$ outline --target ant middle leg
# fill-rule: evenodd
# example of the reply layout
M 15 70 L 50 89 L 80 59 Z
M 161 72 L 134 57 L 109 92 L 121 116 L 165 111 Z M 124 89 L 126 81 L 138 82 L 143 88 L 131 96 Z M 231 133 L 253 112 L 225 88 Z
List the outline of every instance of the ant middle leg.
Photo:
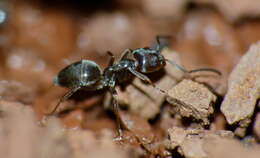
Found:
M 117 129 L 118 135 L 116 139 L 116 140 L 120 140 L 118 141 L 122 140 L 123 135 L 123 131 L 121 125 L 121 119 L 119 111 L 119 107 L 117 99 L 117 93 L 115 89 L 114 88 L 110 88 L 109 90 L 112 96 L 113 106 L 113 111 L 116 117 Z
M 164 94 L 166 94 L 166 92 L 160 88 L 155 85 L 147 76 L 137 71 L 132 68 L 129 68 L 128 70 L 137 77 L 142 80 L 148 83 L 154 87 L 154 88 L 158 90 Z

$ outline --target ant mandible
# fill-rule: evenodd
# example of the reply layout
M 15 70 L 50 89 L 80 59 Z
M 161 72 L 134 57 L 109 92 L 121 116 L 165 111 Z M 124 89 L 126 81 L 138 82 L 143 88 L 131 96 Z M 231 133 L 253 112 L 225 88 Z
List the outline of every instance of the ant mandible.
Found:
M 148 47 L 135 49 L 136 50 L 127 49 L 123 52 L 121 56 L 117 62 L 115 62 L 115 58 L 113 54 L 109 51 L 110 58 L 109 65 L 102 72 L 99 66 L 94 61 L 88 60 L 84 60 L 78 61 L 69 65 L 60 71 L 54 79 L 54 84 L 60 86 L 65 87 L 70 89 L 59 101 L 53 110 L 49 115 L 54 113 L 62 102 L 66 100 L 71 96 L 77 91 L 81 89 L 85 89 L 90 91 L 94 91 L 106 88 L 112 94 L 113 102 L 113 110 L 117 120 L 119 138 L 122 136 L 122 131 L 120 125 L 120 120 L 118 103 L 116 98 L 117 94 L 115 87 L 118 84 L 126 81 L 133 75 L 146 82 L 147 82 L 157 89 L 163 93 L 165 93 L 165 91 L 159 88 L 151 82 L 151 80 L 144 74 L 155 72 L 161 69 L 165 66 L 167 62 L 175 66 L 179 69 L 185 73 L 191 73 L 201 71 L 209 71 L 214 72 L 220 75 L 222 74 L 217 70 L 209 68 L 205 68 L 197 69 L 189 71 L 174 62 L 164 58 L 164 57 L 161 53 L 163 47 L 160 42 L 160 38 L 163 36 L 156 36 L 157 48 L 152 48 Z

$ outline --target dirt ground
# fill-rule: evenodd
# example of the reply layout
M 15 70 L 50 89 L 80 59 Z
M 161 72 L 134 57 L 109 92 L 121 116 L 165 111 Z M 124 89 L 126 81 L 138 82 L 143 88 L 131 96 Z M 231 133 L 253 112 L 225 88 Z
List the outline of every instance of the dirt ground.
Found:
M 146 0 L 103 0 L 95 1 L 73 0 L 0 0 L 0 7 L 0 157 L 9 158 L 142 158 L 172 157 L 177 158 L 181 157 L 188 158 L 257 158 L 260 154 L 260 10 L 259 0 Z M 63 102 L 54 114 L 50 116 L 45 116 L 53 109 L 60 99 L 69 89 L 64 88 L 54 85 L 53 80 L 60 70 L 71 63 L 84 59 L 93 60 L 103 69 L 107 67 L 109 59 L 107 51 L 111 51 L 118 59 L 124 50 L 128 48 L 132 49 L 157 46 L 155 38 L 158 34 L 172 37 L 165 42 L 169 46 L 161 51 L 164 57 L 183 66 L 188 70 L 200 68 L 213 68 L 220 71 L 222 75 L 211 72 L 198 72 L 187 74 L 172 65 L 168 64 L 161 70 L 148 75 L 154 84 L 165 91 L 165 94 L 137 78 L 133 78 L 127 83 L 115 87 L 118 93 L 117 100 L 120 106 L 120 124 L 123 129 L 122 139 L 118 139 L 117 134 L 118 123 L 113 112 L 111 95 L 106 90 L 92 91 L 80 90 L 67 100 Z

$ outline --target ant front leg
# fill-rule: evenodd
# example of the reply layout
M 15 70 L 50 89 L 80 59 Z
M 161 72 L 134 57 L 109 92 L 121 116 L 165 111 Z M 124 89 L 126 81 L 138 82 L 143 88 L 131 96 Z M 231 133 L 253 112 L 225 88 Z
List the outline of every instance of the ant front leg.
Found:
M 118 141 L 122 140 L 123 134 L 122 128 L 121 125 L 121 119 L 119 111 L 119 107 L 117 99 L 117 93 L 114 87 L 109 89 L 112 96 L 113 102 L 113 111 L 116 117 L 117 124 L 118 136 L 116 139 L 116 140 L 120 140 Z
M 152 82 L 148 77 L 141 73 L 137 71 L 132 68 L 129 68 L 128 70 L 137 77 L 142 80 L 148 83 L 154 87 L 154 88 L 158 90 L 164 94 L 166 94 L 166 92 L 158 87 L 153 83 Z
M 114 64 L 115 58 L 115 57 L 112 52 L 108 51 L 107 50 L 107 54 L 111 57 L 110 58 L 108 65 L 108 66 L 112 66 Z
M 132 52 L 132 50 L 131 49 L 128 49 L 124 50 L 124 51 L 120 57 L 118 61 L 120 61 L 124 59 L 128 56 L 128 54 Z

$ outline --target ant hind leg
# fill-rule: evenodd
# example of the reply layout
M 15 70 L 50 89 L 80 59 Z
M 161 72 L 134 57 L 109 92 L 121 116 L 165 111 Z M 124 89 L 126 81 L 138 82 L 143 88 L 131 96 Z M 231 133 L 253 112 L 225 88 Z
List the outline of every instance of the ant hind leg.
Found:
M 49 115 L 53 115 L 58 108 L 60 104 L 66 100 L 70 97 L 77 91 L 82 87 L 77 87 L 72 89 L 66 93 L 65 92 L 65 96 L 64 94 L 56 105 L 54 109 L 49 113 L 48 112 L 47 117 Z

